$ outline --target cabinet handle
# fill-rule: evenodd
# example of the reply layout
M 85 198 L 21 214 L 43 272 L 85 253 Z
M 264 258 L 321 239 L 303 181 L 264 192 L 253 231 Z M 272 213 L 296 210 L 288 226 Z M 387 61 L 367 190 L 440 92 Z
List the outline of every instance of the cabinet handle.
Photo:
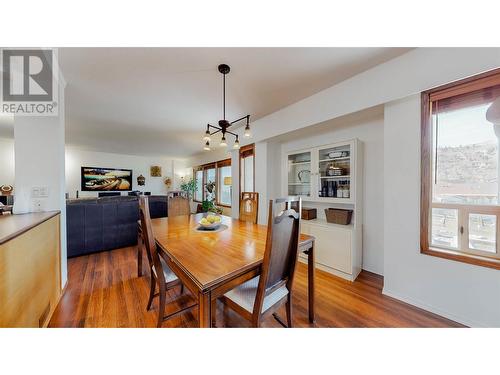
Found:
M 464 232 L 464 227 L 462 226 L 460 226 L 460 234 L 462 235 Z

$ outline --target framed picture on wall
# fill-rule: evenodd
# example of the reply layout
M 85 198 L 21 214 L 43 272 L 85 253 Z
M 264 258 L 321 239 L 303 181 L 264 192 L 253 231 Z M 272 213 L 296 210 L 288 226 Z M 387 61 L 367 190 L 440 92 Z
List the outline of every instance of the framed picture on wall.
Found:
M 150 173 L 151 177 L 161 177 L 162 175 L 162 173 L 161 166 L 151 166 L 150 169 Z

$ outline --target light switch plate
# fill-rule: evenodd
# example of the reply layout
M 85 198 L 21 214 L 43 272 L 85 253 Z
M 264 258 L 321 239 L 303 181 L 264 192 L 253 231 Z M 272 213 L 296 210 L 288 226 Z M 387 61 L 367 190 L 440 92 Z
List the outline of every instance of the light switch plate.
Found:
M 40 197 L 40 188 L 38 187 L 32 187 L 31 192 L 31 196 L 32 198 L 36 198 Z
M 49 188 L 46 186 L 41 186 L 39 189 L 39 197 L 48 197 L 49 193 Z

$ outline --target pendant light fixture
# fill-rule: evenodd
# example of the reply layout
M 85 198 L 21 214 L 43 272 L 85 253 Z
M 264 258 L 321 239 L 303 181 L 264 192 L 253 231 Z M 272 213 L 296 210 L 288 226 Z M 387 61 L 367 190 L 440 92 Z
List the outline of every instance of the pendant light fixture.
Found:
M 218 66 L 218 70 L 223 76 L 223 119 L 218 121 L 218 126 L 215 126 L 208 124 L 206 130 L 203 140 L 205 143 L 204 150 L 210 150 L 210 143 L 212 140 L 212 135 L 216 134 L 221 132 L 222 136 L 220 144 L 221 147 L 227 147 L 226 134 L 229 134 L 235 137 L 235 140 L 233 145 L 233 149 L 239 149 L 240 145 L 238 135 L 228 130 L 228 128 L 234 124 L 243 120 L 246 120 L 246 125 L 244 130 L 244 134 L 247 138 L 251 136 L 249 122 L 250 115 L 247 115 L 231 122 L 226 120 L 225 105 L 225 83 L 226 75 L 230 72 L 230 68 L 227 64 L 222 64 Z

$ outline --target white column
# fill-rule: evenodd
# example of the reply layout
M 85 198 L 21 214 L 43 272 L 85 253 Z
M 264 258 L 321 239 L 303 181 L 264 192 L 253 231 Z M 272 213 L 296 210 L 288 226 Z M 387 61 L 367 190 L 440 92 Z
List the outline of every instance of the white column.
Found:
M 45 117 L 27 116 L 15 116 L 14 121 L 15 184 L 15 198 L 14 213 L 60 210 L 61 214 L 61 274 L 62 288 L 65 284 L 67 279 L 66 225 L 65 182 L 65 132 L 64 109 L 64 79 L 60 77 L 58 104 L 58 116 Z M 33 193 L 34 189 L 38 188 L 36 197 Z

